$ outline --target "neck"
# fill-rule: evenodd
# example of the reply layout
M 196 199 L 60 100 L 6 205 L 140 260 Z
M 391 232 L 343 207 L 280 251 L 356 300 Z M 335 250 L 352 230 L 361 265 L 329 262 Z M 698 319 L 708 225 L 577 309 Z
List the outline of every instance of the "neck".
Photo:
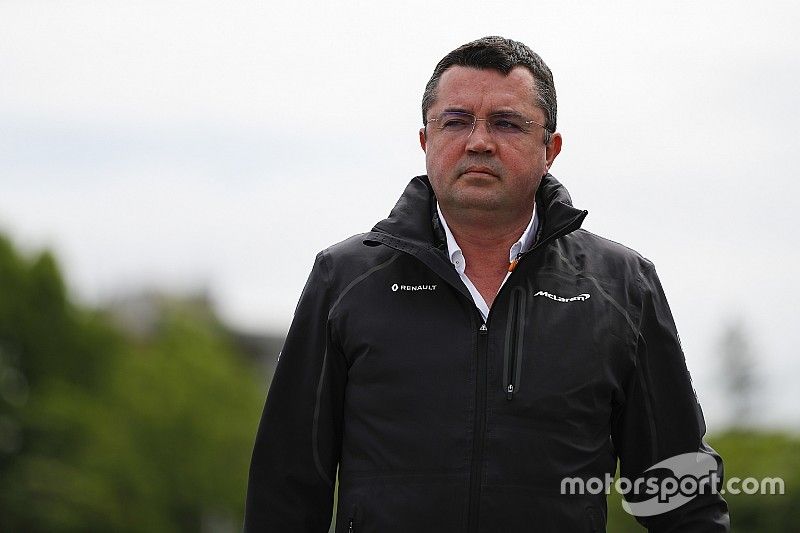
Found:
M 504 223 L 487 223 L 487 220 L 475 216 L 459 217 L 458 212 L 448 213 L 440 206 L 452 234 L 461 249 L 466 261 L 465 273 L 490 307 L 508 271 L 509 265 L 509 250 L 521 237 L 531 220 L 533 209 L 525 215 Z
M 533 207 L 516 217 L 509 219 L 501 219 L 494 213 L 465 213 L 459 209 L 449 210 L 440 205 L 441 210 L 445 217 L 449 228 L 467 260 L 467 264 L 488 266 L 507 267 L 509 250 L 513 244 L 519 240 L 530 222 L 533 214 Z

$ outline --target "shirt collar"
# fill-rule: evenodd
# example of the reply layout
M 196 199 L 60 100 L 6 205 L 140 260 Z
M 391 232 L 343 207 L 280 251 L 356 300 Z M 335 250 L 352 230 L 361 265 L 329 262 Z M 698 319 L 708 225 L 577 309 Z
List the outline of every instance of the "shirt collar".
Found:
M 448 253 L 451 262 L 460 274 L 464 273 L 466 266 L 466 261 L 461 250 L 452 233 L 437 201 L 437 212 L 445 233 Z M 509 251 L 509 264 L 520 254 L 526 252 L 533 246 L 538 226 L 538 216 L 535 203 L 532 216 L 530 221 L 520 238 L 511 247 Z

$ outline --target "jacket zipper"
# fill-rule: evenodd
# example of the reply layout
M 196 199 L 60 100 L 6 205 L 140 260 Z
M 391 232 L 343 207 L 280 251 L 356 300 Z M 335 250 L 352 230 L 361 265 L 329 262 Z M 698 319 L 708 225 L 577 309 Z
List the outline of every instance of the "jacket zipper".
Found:
M 481 325 L 477 329 L 477 350 L 475 390 L 475 415 L 473 433 L 473 445 L 470 478 L 470 490 L 468 512 L 468 532 L 477 532 L 483 458 L 483 448 L 486 426 L 487 353 L 488 349 L 488 327 L 481 319 Z
M 512 291 L 510 302 L 504 349 L 504 382 L 506 399 L 511 401 L 514 395 L 519 389 L 519 383 L 522 359 L 523 343 L 525 322 L 526 292 L 522 287 L 515 287 Z

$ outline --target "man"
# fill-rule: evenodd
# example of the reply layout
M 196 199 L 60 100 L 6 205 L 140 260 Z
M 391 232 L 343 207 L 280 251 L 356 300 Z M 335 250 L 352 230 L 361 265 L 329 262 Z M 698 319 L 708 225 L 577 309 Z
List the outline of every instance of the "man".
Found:
M 606 531 L 605 493 L 563 494 L 564 478 L 598 479 L 614 472 L 619 458 L 622 476 L 633 479 L 658 462 L 684 453 L 704 451 L 721 475 L 721 459 L 702 442 L 705 429 L 668 306 L 652 264 L 637 253 L 579 228 L 587 212 L 573 208 L 567 190 L 548 172 L 563 143 L 556 129 L 556 98 L 550 69 L 525 44 L 490 36 L 455 49 L 438 64 L 423 94 L 423 127 L 419 134 L 428 174 L 413 179 L 390 214 L 367 234 L 355 236 L 320 253 L 299 302 L 267 399 L 252 458 L 245 522 L 246 531 L 324 532 L 328 529 L 338 466 L 337 532 L 395 532 Z M 652 531 L 728 531 L 727 506 L 719 495 L 705 493 L 666 513 L 637 517 Z

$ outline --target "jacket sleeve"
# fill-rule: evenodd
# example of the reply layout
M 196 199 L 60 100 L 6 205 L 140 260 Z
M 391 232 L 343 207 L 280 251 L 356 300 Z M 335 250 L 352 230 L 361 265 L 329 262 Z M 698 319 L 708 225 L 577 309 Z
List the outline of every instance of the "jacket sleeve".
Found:
M 716 460 L 716 475 L 721 485 L 723 474 L 722 458 L 702 440 L 706 429 L 701 409 L 698 403 L 685 362 L 677 331 L 660 282 L 651 263 L 646 262 L 640 281 L 641 309 L 638 319 L 638 334 L 635 357 L 635 370 L 625 383 L 625 397 L 615 412 L 612 424 L 612 440 L 620 462 L 620 476 L 633 481 L 649 468 L 661 461 L 686 453 L 705 452 Z M 675 509 L 651 516 L 637 516 L 637 520 L 653 533 L 679 532 L 724 532 L 730 530 L 727 504 L 720 495 L 708 490 Z
M 331 341 L 328 323 L 332 297 L 325 253 L 321 252 L 317 257 L 312 271 L 301 296 L 272 381 L 256 437 L 250 468 L 245 510 L 244 531 L 248 533 L 269 532 L 327 533 L 331 520 L 335 477 L 341 449 L 343 397 L 347 371 L 344 358 Z

